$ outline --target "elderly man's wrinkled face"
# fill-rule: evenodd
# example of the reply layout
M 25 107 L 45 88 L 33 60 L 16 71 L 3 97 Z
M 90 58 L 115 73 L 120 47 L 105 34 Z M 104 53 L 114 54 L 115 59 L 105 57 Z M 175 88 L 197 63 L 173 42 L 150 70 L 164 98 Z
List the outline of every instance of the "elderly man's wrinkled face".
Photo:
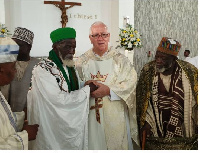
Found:
M 155 56 L 156 66 L 156 71 L 162 73 L 169 69 L 170 67 L 171 69 L 172 64 L 175 59 L 176 58 L 172 55 L 170 55 L 160 52 L 161 51 L 157 51 Z
M 75 53 L 76 44 L 76 40 L 74 39 L 68 39 L 61 41 L 57 44 L 57 48 L 61 55 L 62 59 L 67 60 L 72 60 Z
M 59 56 L 63 63 L 63 65 L 69 66 L 70 67 L 74 66 L 73 55 L 74 57 L 76 45 L 76 40 L 74 39 L 66 39 L 64 40 L 63 40 L 59 42 L 54 44 L 53 47 L 56 52 L 57 52 L 57 56 Z
M 104 52 L 108 50 L 108 44 L 110 39 L 110 35 L 107 30 L 105 26 L 106 25 L 94 25 L 91 30 L 92 30 L 92 32 L 90 36 L 89 35 L 90 40 L 93 45 L 94 52 L 95 51 L 102 51 Z
M 9 84 L 14 78 L 16 71 L 16 70 L 15 66 L 16 62 L 10 62 L 6 63 L 0 64 L 0 86 L 3 86 Z

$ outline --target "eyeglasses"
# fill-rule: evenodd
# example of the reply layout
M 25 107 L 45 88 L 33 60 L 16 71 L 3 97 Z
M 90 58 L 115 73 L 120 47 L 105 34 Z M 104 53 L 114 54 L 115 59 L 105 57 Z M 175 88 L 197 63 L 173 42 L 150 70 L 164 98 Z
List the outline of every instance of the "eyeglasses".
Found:
M 101 36 L 103 38 L 107 38 L 109 35 L 109 33 L 105 34 L 105 33 L 100 34 L 102 35 L 97 34 L 93 35 L 90 35 L 94 38 L 97 39 Z

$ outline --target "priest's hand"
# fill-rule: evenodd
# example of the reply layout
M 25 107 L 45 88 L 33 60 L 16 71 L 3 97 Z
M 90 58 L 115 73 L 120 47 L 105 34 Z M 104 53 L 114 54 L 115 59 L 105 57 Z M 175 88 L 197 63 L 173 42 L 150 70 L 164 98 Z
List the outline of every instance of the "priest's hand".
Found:
M 21 130 L 26 130 L 28 134 L 28 140 L 30 141 L 31 140 L 35 140 L 36 138 L 36 137 L 38 130 L 39 125 L 38 124 L 30 125 L 24 124 L 23 129 Z
M 96 82 L 92 82 L 98 87 L 98 89 L 91 93 L 91 97 L 96 98 L 102 98 L 106 96 L 110 95 L 110 88 L 107 86 L 101 83 Z

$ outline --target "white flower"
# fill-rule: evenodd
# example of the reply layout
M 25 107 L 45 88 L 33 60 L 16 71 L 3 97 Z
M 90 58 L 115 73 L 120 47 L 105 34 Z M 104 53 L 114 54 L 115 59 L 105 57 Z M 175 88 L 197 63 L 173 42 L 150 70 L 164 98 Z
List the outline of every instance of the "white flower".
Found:
M 132 43 L 130 41 L 128 44 L 128 48 L 132 48 Z
M 141 36 L 137 30 L 132 27 L 132 25 L 128 24 L 127 23 L 127 27 L 124 29 L 120 29 L 119 38 L 120 36 L 120 47 L 124 47 L 126 49 L 131 50 L 135 47 L 140 47 L 142 46 L 141 41 Z
M 8 35 L 12 35 L 9 33 L 9 31 L 5 25 L 6 24 L 0 24 L 0 35 L 4 35 L 2 36 L 4 37 Z

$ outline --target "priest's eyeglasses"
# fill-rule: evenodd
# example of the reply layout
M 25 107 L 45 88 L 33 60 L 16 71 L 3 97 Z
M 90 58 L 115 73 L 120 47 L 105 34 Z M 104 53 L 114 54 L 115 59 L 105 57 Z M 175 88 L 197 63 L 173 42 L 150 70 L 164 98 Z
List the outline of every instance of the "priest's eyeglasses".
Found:
M 97 39 L 101 37 L 103 38 L 107 38 L 109 35 L 109 33 L 101 33 L 103 34 L 98 35 L 100 34 L 90 35 L 95 39 Z

